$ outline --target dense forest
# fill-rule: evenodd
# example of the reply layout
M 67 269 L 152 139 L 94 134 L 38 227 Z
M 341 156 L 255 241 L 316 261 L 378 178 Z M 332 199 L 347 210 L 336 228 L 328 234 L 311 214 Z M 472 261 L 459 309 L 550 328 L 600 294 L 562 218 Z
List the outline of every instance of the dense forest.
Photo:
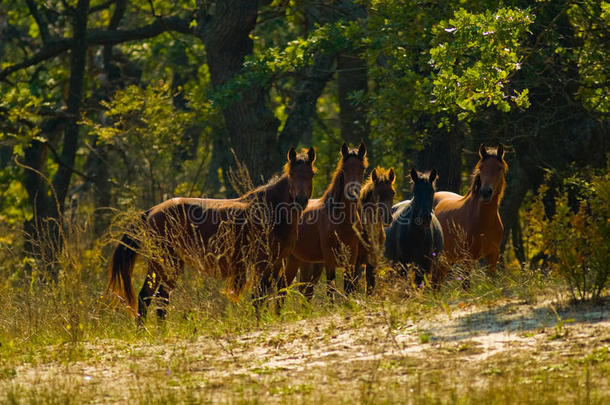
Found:
M 518 212 L 528 193 L 535 192 L 547 176 L 553 180 L 549 198 L 564 178 L 589 168 L 606 169 L 610 99 L 608 68 L 610 9 L 605 1 L 462 1 L 457 7 L 453 2 L 383 1 L 110 1 L 7 1 L 1 6 L 0 135 L 1 188 L 0 211 L 7 245 L 18 243 L 19 229 L 31 235 L 45 223 L 88 215 L 98 236 L 106 230 L 117 209 L 145 208 L 173 195 L 231 196 L 235 193 L 229 177 L 236 160 L 244 164 L 256 185 L 278 172 L 288 147 L 314 145 L 318 151 L 316 190 L 321 193 L 329 179 L 341 142 L 366 141 L 371 164 L 395 167 L 400 180 L 413 168 L 439 171 L 438 190 L 463 191 L 480 143 L 506 145 L 510 170 L 502 217 L 519 260 L 526 260 Z M 400 196 L 407 197 L 408 182 L 399 181 Z
M 0 4 L 0 368 L 0 401 L 46 403 L 117 402 L 317 402 L 328 397 L 332 403 L 608 403 L 610 358 L 607 335 L 610 264 L 610 2 L 597 0 L 3 0 Z M 277 312 L 259 308 L 256 293 L 230 296 L 247 283 L 237 276 L 224 285 L 194 270 L 176 284 L 166 323 L 135 325 L 107 288 L 109 266 L 112 285 L 127 286 L 112 258 L 123 254 L 133 272 L 135 245 L 128 232 L 145 210 L 173 197 L 242 198 L 231 201 L 238 208 L 298 169 L 309 182 L 292 202 L 306 205 L 315 161 L 312 198 L 320 198 L 349 159 L 362 179 L 385 183 L 388 206 L 413 197 L 416 188 L 429 190 L 430 212 L 434 190 L 464 194 L 480 185 L 481 163 L 489 157 L 505 177 L 499 197 L 501 253 L 496 273 L 495 261 L 454 263 L 442 287 L 426 289 L 427 278 L 420 275 L 417 284 L 395 275 L 396 268 L 379 259 L 377 286 L 373 294 L 367 266 L 367 289 L 338 299 L 312 288 L 303 294 L 284 285 Z M 144 279 L 141 260 L 133 278 L 147 286 L 170 261 L 140 252 L 153 265 Z M 154 296 L 167 304 L 169 293 L 151 287 L 146 306 Z M 259 228 L 250 228 L 247 238 L 260 238 Z M 364 245 L 354 238 L 352 253 Z M 125 286 L 127 302 L 136 299 Z M 297 238 L 294 231 L 279 241 Z M 172 229 L 164 222 L 158 233 Z

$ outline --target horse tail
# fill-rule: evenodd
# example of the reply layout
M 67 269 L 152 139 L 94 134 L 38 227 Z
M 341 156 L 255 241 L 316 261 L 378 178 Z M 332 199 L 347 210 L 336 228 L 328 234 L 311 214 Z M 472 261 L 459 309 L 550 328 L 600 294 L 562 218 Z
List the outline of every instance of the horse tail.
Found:
M 107 292 L 115 292 L 122 295 L 131 310 L 136 312 L 136 302 L 135 291 L 132 284 L 132 278 L 133 270 L 137 256 L 136 248 L 139 249 L 139 242 L 130 234 L 133 230 L 135 226 L 131 226 L 130 231 L 123 235 L 117 247 L 115 248 L 109 270 L 109 280 Z M 141 220 L 145 221 L 148 215 L 148 211 L 141 216 Z

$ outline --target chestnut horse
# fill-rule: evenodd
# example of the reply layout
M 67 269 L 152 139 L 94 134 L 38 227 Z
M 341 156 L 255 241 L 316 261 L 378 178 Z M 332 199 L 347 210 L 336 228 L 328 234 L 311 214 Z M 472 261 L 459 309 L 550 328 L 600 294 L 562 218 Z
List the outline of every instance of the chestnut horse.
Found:
M 482 144 L 479 149 L 480 159 L 473 172 L 471 185 L 466 197 L 450 192 L 437 192 L 434 198 L 435 212 L 443 228 L 445 243 L 445 260 L 441 263 L 437 276 L 434 281 L 437 289 L 448 273 L 451 265 L 459 260 L 474 260 L 485 259 L 491 274 L 495 274 L 496 268 L 500 253 L 500 247 L 503 235 L 503 225 L 498 210 L 506 185 L 505 176 L 508 166 L 504 159 L 504 148 L 502 144 L 496 148 L 488 149 Z
M 385 249 L 386 257 L 393 262 L 400 264 L 399 273 L 407 277 L 406 266 L 411 263 L 416 265 L 414 282 L 417 287 L 421 286 L 425 275 L 434 274 L 438 263 L 438 258 L 443 249 L 443 231 L 440 224 L 433 211 L 433 203 L 435 191 L 434 185 L 437 174 L 434 169 L 429 173 L 422 173 L 412 169 L 410 174 L 413 182 L 413 198 L 397 204 L 393 207 L 393 218 L 391 226 L 386 231 L 386 240 Z
M 280 280 L 278 284 L 279 290 L 291 284 L 295 277 L 299 268 L 303 262 L 324 263 L 327 270 L 327 280 L 329 287 L 329 294 L 333 297 L 335 274 L 335 270 L 338 265 L 342 265 L 350 267 L 346 271 L 352 274 L 357 257 L 357 249 L 362 228 L 358 211 L 358 202 L 365 169 L 368 164 L 366 157 L 366 147 L 362 142 L 358 148 L 351 149 L 344 143 L 341 150 L 341 158 L 329 186 L 320 199 L 311 200 L 303 213 L 298 231 L 298 239 L 294 250 L 287 260 L 284 276 Z
M 278 277 L 283 259 L 291 253 L 296 243 L 299 219 L 312 193 L 315 153 L 312 147 L 307 152 L 297 153 L 292 147 L 282 175 L 236 199 L 173 198 L 155 206 L 142 215 L 142 223 L 123 236 L 113 255 L 110 270 L 109 290 L 116 291 L 127 303 L 133 312 L 136 301 L 131 279 L 137 254 L 146 254 L 148 261 L 148 272 L 138 296 L 138 313 L 140 322 L 146 317 L 147 309 L 153 299 L 159 299 L 157 314 L 159 318 L 164 319 L 170 292 L 175 288 L 177 279 L 186 263 L 208 275 L 227 280 L 227 293 L 236 298 L 251 284 Z M 142 246 L 150 249 L 139 250 Z
M 391 222 L 391 209 L 395 192 L 393 185 L 395 178 L 394 169 L 386 169 L 379 167 L 373 169 L 370 176 L 361 189 L 359 204 L 359 213 L 363 228 L 358 247 L 358 251 L 355 269 L 356 273 L 351 280 L 347 272 L 344 277 L 344 288 L 347 295 L 355 289 L 361 273 L 361 267 L 365 264 L 367 285 L 367 294 L 371 294 L 375 284 L 375 276 L 374 272 L 384 251 L 385 237 L 384 227 Z M 299 278 L 302 293 L 310 300 L 313 295 L 313 290 L 321 275 L 323 263 L 303 263 L 300 269 Z

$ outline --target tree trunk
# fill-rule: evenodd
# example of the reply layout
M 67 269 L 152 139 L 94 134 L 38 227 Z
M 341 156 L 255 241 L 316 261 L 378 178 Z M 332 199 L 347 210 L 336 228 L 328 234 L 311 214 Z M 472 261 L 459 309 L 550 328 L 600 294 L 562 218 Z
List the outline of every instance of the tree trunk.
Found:
M 281 155 L 286 153 L 289 148 L 295 146 L 300 142 L 310 145 L 312 140 L 313 124 L 311 119 L 316 110 L 317 101 L 324 89 L 328 81 L 332 76 L 332 70 L 335 58 L 335 54 L 325 53 L 317 56 L 312 67 L 306 70 L 305 74 L 308 78 L 301 81 L 296 91 L 296 97 L 293 106 L 289 109 L 286 123 L 279 137 L 279 140 L 277 153 Z
M 504 227 L 504 234 L 501 248 L 503 251 L 510 235 L 512 235 L 513 245 L 514 251 L 517 258 L 522 264 L 525 260 L 524 253 L 521 237 L 521 229 L 519 221 L 519 210 L 523 200 L 531 186 L 527 174 L 521 166 L 516 156 L 507 156 L 506 159 L 509 165 L 509 170 L 507 176 L 507 184 L 504 196 L 500 208 L 500 214 Z
M 89 4 L 89 0 L 79 0 L 74 14 L 74 44 L 71 51 L 70 64 L 70 75 L 68 93 L 67 108 L 66 112 L 68 116 L 64 135 L 62 151 L 60 157 L 62 163 L 59 167 L 53 179 L 53 185 L 57 196 L 59 212 L 53 211 L 53 217 L 58 218 L 63 211 L 66 197 L 74 166 L 76 153 L 78 147 L 80 114 L 83 93 L 87 46 L 86 37 Z
M 56 279 L 59 270 L 55 261 L 57 255 L 62 248 L 62 229 L 63 223 L 62 216 L 65 205 L 65 200 L 73 171 L 78 141 L 80 110 L 82 99 L 87 47 L 85 39 L 89 6 L 89 0 L 79 0 L 74 14 L 74 44 L 71 51 L 69 88 L 62 150 L 58 158 L 60 163 L 57 171 L 52 180 L 53 189 L 51 193 L 45 181 L 40 175 L 44 175 L 44 164 L 46 160 L 47 147 L 41 143 L 35 141 L 27 151 L 25 160 L 26 164 L 37 171 L 26 170 L 25 177 L 25 186 L 31 201 L 34 213 L 34 219 L 24 227 L 32 239 L 32 243 L 28 243 L 31 252 L 41 260 L 41 267 L 45 268 L 50 279 Z
M 449 132 L 442 129 L 434 130 L 429 137 L 428 142 L 425 144 L 424 149 L 419 152 L 417 158 L 418 165 L 417 170 L 430 170 L 434 168 L 438 171 L 438 179 L 436 182 L 437 190 L 450 191 L 459 193 L 462 182 L 462 159 L 463 135 L 458 127 L 454 124 Z
M 350 97 L 355 93 L 361 93 L 364 97 L 368 92 L 367 68 L 366 61 L 359 56 L 358 51 L 342 53 L 338 57 L 337 62 L 338 74 L 337 78 L 339 105 L 340 109 L 339 116 L 341 133 L 344 140 L 353 144 L 358 144 L 361 140 L 370 146 L 369 136 L 370 128 L 367 119 L 365 104 L 354 101 Z M 369 146 L 369 151 L 373 150 Z
M 254 184 L 260 184 L 264 179 L 268 179 L 278 167 L 277 161 L 282 161 L 276 152 L 277 130 L 280 124 L 267 105 L 267 90 L 260 85 L 252 84 L 249 88 L 245 89 L 237 100 L 222 109 L 231 145 L 234 149 L 237 157 L 246 167 Z M 255 26 L 260 2 L 252 0 L 230 0 L 216 3 L 213 18 L 203 34 L 203 40 L 206 46 L 207 58 L 212 83 L 215 89 L 219 89 L 231 79 L 242 71 L 244 58 L 253 52 L 253 41 L 250 34 Z M 201 21 L 202 27 L 206 21 Z

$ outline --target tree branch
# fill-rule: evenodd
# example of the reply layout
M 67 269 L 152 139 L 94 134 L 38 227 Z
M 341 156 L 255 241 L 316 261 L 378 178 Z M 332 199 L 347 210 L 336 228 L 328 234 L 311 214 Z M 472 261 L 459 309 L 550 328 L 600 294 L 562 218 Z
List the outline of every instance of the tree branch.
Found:
M 29 67 L 57 56 L 71 48 L 74 41 L 71 39 L 64 39 L 60 40 L 50 41 L 41 50 L 28 59 L 16 64 L 9 66 L 4 69 L 0 70 L 0 80 L 5 80 L 6 77 L 15 72 Z
M 186 17 L 173 16 L 165 18 L 158 18 L 152 23 L 138 28 L 111 30 L 99 29 L 91 30 L 87 35 L 86 39 L 87 45 L 115 45 L 120 43 L 151 38 L 167 31 L 173 31 L 196 36 L 195 29 L 189 25 L 194 17 L 194 11 L 192 14 Z M 0 81 L 5 79 L 11 74 L 15 72 L 55 57 L 69 50 L 74 44 L 74 39 L 61 39 L 59 40 L 51 40 L 38 52 L 30 58 L 0 70 Z
M 141 27 L 127 30 L 123 29 L 111 30 L 92 30 L 87 36 L 87 43 L 90 45 L 113 45 L 126 42 L 145 39 L 153 37 L 167 31 L 174 31 L 186 34 L 195 35 L 194 29 L 190 27 L 190 23 L 193 19 L 188 17 L 184 18 L 177 16 L 163 18 L 158 18 L 151 24 Z
M 37 141 L 47 147 L 54 157 L 55 162 L 60 166 L 64 167 L 64 168 L 88 181 L 93 181 L 94 179 L 86 174 L 63 162 L 58 151 L 46 140 L 37 139 Z
M 109 8 L 112 4 L 116 2 L 116 0 L 109 0 L 105 2 L 95 6 L 90 7 L 89 12 L 89 14 L 92 14 L 106 9 Z
M 38 11 L 37 7 L 33 0 L 26 0 L 27 5 L 33 18 L 38 26 L 39 30 L 42 40 L 45 44 L 50 41 L 50 36 L 48 27 L 47 23 L 43 19 L 43 18 Z

